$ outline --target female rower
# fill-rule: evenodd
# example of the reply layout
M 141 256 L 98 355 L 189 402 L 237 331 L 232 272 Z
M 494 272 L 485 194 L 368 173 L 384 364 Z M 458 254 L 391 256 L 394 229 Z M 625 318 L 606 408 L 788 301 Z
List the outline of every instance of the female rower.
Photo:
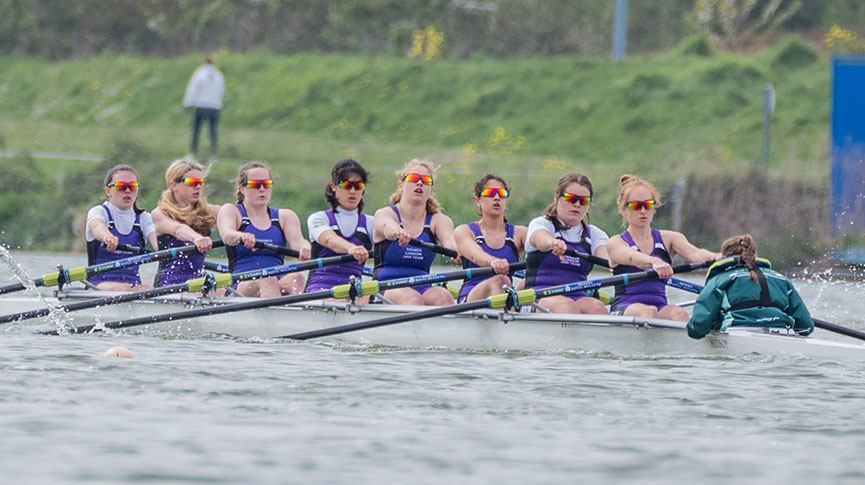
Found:
M 460 290 L 458 301 L 463 302 L 485 299 L 494 294 L 502 293 L 504 286 L 513 286 L 509 274 L 509 264 L 518 262 L 525 243 L 527 231 L 526 226 L 516 226 L 507 222 L 505 215 L 510 188 L 500 176 L 487 174 L 475 183 L 475 202 L 481 219 L 476 222 L 460 225 L 454 232 L 456 244 L 462 259 L 464 268 L 491 267 L 495 270 L 495 275 L 473 278 L 465 281 Z
M 88 265 L 91 266 L 134 256 L 132 252 L 117 249 L 119 243 L 144 249 L 146 241 L 150 243 L 151 248 L 157 248 L 156 231 L 150 213 L 138 208 L 137 203 L 139 185 L 136 171 L 128 165 L 116 165 L 107 172 L 104 189 L 107 201 L 90 209 L 87 214 L 85 237 L 87 243 Z M 102 290 L 115 291 L 141 291 L 152 287 L 141 284 L 138 266 L 93 275 L 88 280 Z
M 331 209 L 314 213 L 307 220 L 309 236 L 312 241 L 312 258 L 321 258 L 344 254 L 350 254 L 355 258 L 355 262 L 326 267 L 310 271 L 306 291 L 316 291 L 347 283 L 354 277 L 359 280 L 362 276 L 363 265 L 368 258 L 372 249 L 373 217 L 362 213 L 364 205 L 363 196 L 368 177 L 368 173 L 360 163 L 352 159 L 343 159 L 335 164 L 331 172 L 331 179 L 324 187 L 324 198 L 330 204 Z M 358 300 L 363 303 L 369 301 L 367 296 Z
M 751 235 L 741 235 L 727 239 L 721 246 L 722 259 L 710 268 L 705 287 L 696 300 L 691 318 L 687 326 L 688 336 L 697 339 L 705 337 L 714 327 L 723 331 L 732 326 L 783 328 L 791 329 L 802 336 L 813 332 L 814 325 L 809 312 L 790 280 L 772 270 L 768 261 L 757 258 L 757 247 Z
M 574 172 L 563 175 L 559 180 L 554 195 L 554 200 L 545 210 L 543 215 L 532 220 L 528 226 L 526 248 L 527 255 L 526 288 L 543 288 L 584 281 L 593 268 L 593 264 L 584 259 L 564 254 L 569 250 L 606 259 L 608 236 L 604 231 L 588 223 L 588 209 L 593 196 L 593 186 L 587 176 Z M 606 308 L 600 300 L 588 296 L 586 291 L 543 298 L 538 303 L 553 312 L 565 313 L 607 314 Z
M 449 249 L 457 250 L 453 235 L 454 227 L 452 220 L 440 211 L 440 206 L 432 194 L 434 180 L 438 167 L 427 161 L 412 159 L 397 173 L 398 179 L 397 191 L 390 196 L 390 206 L 379 209 L 375 214 L 373 241 L 375 257 L 375 278 L 380 281 L 429 274 L 435 254 L 428 249 L 408 244 L 411 238 L 415 238 L 423 242 L 437 243 Z M 387 290 L 384 294 L 385 298 L 397 304 L 424 305 L 453 305 L 453 298 L 446 288 L 425 285 Z
M 212 248 L 211 231 L 215 224 L 219 206 L 207 202 L 202 192 L 205 181 L 202 167 L 194 161 L 184 160 L 176 160 L 167 168 L 165 178 L 168 188 L 162 193 L 157 206 L 152 215 L 155 224 L 160 249 L 174 248 L 194 244 L 198 251 L 182 255 L 175 258 L 160 261 L 154 285 L 158 287 L 183 283 L 190 279 L 202 276 L 204 264 L 204 254 Z
M 231 272 L 243 272 L 281 265 L 284 260 L 282 255 L 266 249 L 254 249 L 257 241 L 283 247 L 287 245 L 299 251 L 299 260 L 307 260 L 310 256 L 310 243 L 303 238 L 299 217 L 291 210 L 268 207 L 272 194 L 273 174 L 269 166 L 260 162 L 249 162 L 241 167 L 235 176 L 237 204 L 225 204 L 218 212 L 218 230 L 225 244 Z M 287 273 L 280 278 L 272 277 L 241 282 L 237 287 L 238 292 L 246 296 L 271 298 L 285 294 L 296 294 L 303 291 L 305 281 L 302 273 Z
M 718 259 L 719 254 L 705 249 L 699 248 L 690 243 L 684 235 L 675 231 L 653 229 L 651 225 L 656 208 L 661 205 L 660 195 L 651 183 L 633 175 L 622 175 L 617 200 L 620 213 L 627 224 L 626 230 L 610 239 L 607 248 L 614 274 L 632 273 L 652 269 L 663 279 L 673 275 L 671 263 L 677 253 L 690 262 L 700 262 Z M 688 322 L 688 314 L 679 306 L 667 304 L 665 281 L 661 279 L 654 279 L 616 286 L 616 293 L 611 305 L 611 314 L 617 315 L 651 317 Z

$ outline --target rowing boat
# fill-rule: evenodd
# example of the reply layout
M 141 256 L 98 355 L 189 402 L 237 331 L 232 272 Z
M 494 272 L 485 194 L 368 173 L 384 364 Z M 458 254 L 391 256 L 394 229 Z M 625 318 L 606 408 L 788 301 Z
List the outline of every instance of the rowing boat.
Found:
M 700 341 L 688 338 L 683 323 L 658 319 L 601 315 L 565 315 L 561 314 L 505 312 L 483 309 L 459 314 L 342 334 L 325 340 L 409 348 L 432 348 L 501 351 L 570 351 L 611 354 L 617 356 L 739 356 L 750 354 L 805 356 L 820 359 L 865 359 L 865 344 L 799 336 L 778 330 L 733 328 L 726 332 L 714 332 Z M 280 336 L 423 310 L 428 307 L 388 305 L 355 305 L 345 302 L 324 300 L 192 319 L 164 322 L 110 332 L 185 337 L 198 337 L 217 334 L 244 339 L 272 339 Z M 195 308 L 254 300 L 240 297 L 203 299 L 189 294 L 180 294 L 77 312 L 68 314 L 73 323 L 79 325 L 172 312 Z M 54 303 L 66 303 L 116 294 L 112 292 L 66 289 L 48 300 Z M 37 308 L 45 304 L 40 300 L 28 297 L 2 297 L 0 301 L 0 310 L 5 313 Z

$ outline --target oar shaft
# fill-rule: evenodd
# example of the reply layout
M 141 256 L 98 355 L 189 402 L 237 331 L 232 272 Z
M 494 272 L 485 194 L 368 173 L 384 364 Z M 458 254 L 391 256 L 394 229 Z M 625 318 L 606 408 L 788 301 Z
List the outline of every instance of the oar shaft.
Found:
M 275 305 L 283 305 L 310 300 L 331 298 L 331 290 L 320 290 L 320 291 L 295 295 L 289 295 L 272 299 L 266 299 L 221 306 L 213 306 L 170 314 L 156 315 L 104 323 L 103 328 L 117 329 L 126 328 L 154 323 L 207 316 L 224 313 L 228 313 L 225 309 L 230 308 L 232 312 L 256 309 Z M 272 302 L 279 299 L 277 303 Z
M 409 244 L 424 248 L 436 253 L 453 258 L 457 258 L 459 256 L 458 252 L 450 249 L 427 242 L 421 241 L 415 238 L 410 238 Z
M 283 255 L 296 258 L 300 255 L 298 251 L 285 247 L 259 241 L 255 242 L 255 247 L 261 249 L 265 249 Z
M 5 294 L 23 290 L 27 287 L 21 283 L 13 283 L 11 284 L 0 287 L 0 294 Z M 36 284 L 35 281 L 34 279 L 34 284 Z
M 277 337 L 286 339 L 305 340 L 324 337 L 337 334 L 360 330 L 368 329 L 410 321 L 430 318 L 488 307 L 488 303 L 485 299 L 462 304 L 438 307 L 423 311 L 392 316 L 365 322 L 361 322 L 289 335 Z

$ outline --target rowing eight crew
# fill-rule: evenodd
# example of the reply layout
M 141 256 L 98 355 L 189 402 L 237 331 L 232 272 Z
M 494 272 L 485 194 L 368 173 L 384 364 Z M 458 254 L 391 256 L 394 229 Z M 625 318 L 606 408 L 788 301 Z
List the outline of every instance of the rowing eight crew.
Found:
M 121 243 L 143 248 L 145 240 L 162 249 L 194 244 L 200 252 L 160 262 L 155 286 L 167 286 L 202 276 L 205 252 L 212 248 L 211 230 L 216 226 L 228 250 L 230 271 L 248 271 L 283 264 L 283 255 L 254 247 L 257 241 L 297 249 L 301 260 L 350 253 L 356 261 L 312 271 L 308 282 L 298 273 L 239 283 L 236 288 L 242 295 L 267 297 L 326 289 L 359 277 L 371 250 L 375 255 L 374 278 L 380 281 L 429 274 L 435 254 L 426 248 L 408 244 L 413 238 L 457 251 L 465 268 L 492 266 L 496 275 L 467 279 L 460 290 L 459 301 L 478 301 L 513 285 L 508 266 L 526 253 L 527 272 L 519 287 L 543 288 L 586 280 L 594 265 L 586 259 L 565 255 L 569 250 L 607 260 L 615 275 L 653 269 L 661 279 L 616 286 L 610 314 L 688 321 L 690 316 L 680 307 L 667 303 L 664 280 L 673 275 L 672 260 L 677 254 L 691 262 L 714 261 L 722 254 L 693 246 L 682 233 L 650 227 L 661 197 L 651 183 L 633 175 L 621 176 L 617 199 L 618 208 L 628 228 L 612 238 L 590 222 L 588 213 L 594 190 L 587 176 L 570 172 L 559 179 L 552 203 L 526 227 L 508 223 L 505 216 L 510 188 L 503 178 L 488 173 L 476 183 L 474 200 L 481 219 L 458 227 L 442 211 L 432 192 L 438 167 L 425 160 L 411 160 L 397 174 L 397 190 L 390 196 L 390 205 L 369 216 L 363 213 L 363 193 L 369 174 L 356 160 L 346 159 L 334 165 L 324 196 L 332 208 L 312 214 L 307 221 L 312 244 L 302 237 L 299 217 L 291 210 L 269 207 L 273 174 L 268 165 L 253 161 L 240 168 L 235 178 L 237 204 L 209 205 L 202 193 L 205 175 L 200 164 L 178 159 L 166 171 L 166 187 L 152 216 L 136 207 L 138 183 L 136 171 L 127 165 L 114 166 L 106 175 L 105 192 L 109 201 L 88 211 L 87 230 L 89 265 L 129 257 L 115 248 Z M 750 306 L 750 322 L 758 321 L 753 308 L 782 309 L 793 323 L 778 317 L 769 326 L 787 325 L 807 334 L 814 327 L 797 294 L 770 295 L 763 279 L 760 304 Z M 435 285 L 387 290 L 382 297 L 396 304 L 425 305 L 451 305 L 454 301 L 447 289 Z M 553 312 L 608 314 L 603 302 L 585 293 L 545 297 L 537 303 Z M 100 289 L 137 291 L 145 288 L 135 267 L 90 278 Z M 762 274 L 752 258 L 747 269 L 751 275 Z M 704 322 L 690 334 L 697 337 L 706 326 Z M 729 315 L 729 308 L 718 307 L 718 312 Z M 708 316 L 715 307 L 699 309 Z

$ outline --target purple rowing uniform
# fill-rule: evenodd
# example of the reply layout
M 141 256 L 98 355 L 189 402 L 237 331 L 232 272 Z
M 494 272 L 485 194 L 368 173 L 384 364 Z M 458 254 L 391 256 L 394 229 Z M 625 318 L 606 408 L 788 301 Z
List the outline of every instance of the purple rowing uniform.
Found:
M 615 296 L 611 303 L 611 312 L 623 312 L 628 305 L 635 303 L 639 303 L 653 306 L 659 309 L 667 305 L 665 281 L 657 278 L 627 284 L 615 285 Z M 653 248 L 650 256 L 657 257 L 668 263 L 673 262 L 664 243 L 660 231 L 652 229 Z M 614 275 L 641 272 L 645 270 L 634 266 L 619 265 L 612 269 Z M 634 250 L 641 251 L 627 230 L 619 234 L 625 242 Z
M 363 265 L 356 261 L 310 270 L 306 290 L 306 292 L 329 289 L 336 285 L 345 284 L 349 282 L 352 276 L 359 280 L 362 276 Z M 358 214 L 356 227 L 347 235 L 341 232 L 333 210 L 329 209 L 325 213 L 328 219 L 330 227 L 336 234 L 355 245 L 364 246 L 369 252 L 372 248 L 371 236 L 367 233 L 367 219 L 365 214 Z M 322 245 L 316 241 L 312 242 L 311 258 L 316 259 L 341 255 Z
M 509 263 L 516 263 L 519 259 L 519 252 L 514 241 L 514 225 L 506 223 L 506 236 L 504 245 L 497 249 L 490 248 L 485 241 L 483 234 L 477 222 L 472 222 L 467 225 L 474 235 L 475 242 L 488 254 L 496 258 L 502 258 L 508 260 Z M 465 302 L 469 293 L 475 286 L 492 277 L 492 275 L 487 276 L 475 277 L 464 281 L 458 296 L 458 302 Z M 463 269 L 479 268 L 479 266 L 463 257 Z
M 384 240 L 374 244 L 375 263 L 374 280 L 383 281 L 415 276 L 429 275 L 432 264 L 435 258 L 435 253 L 425 248 L 412 245 L 401 246 L 393 240 Z M 432 232 L 430 226 L 433 215 L 428 213 L 425 219 L 423 230 L 417 239 L 424 242 L 435 243 L 435 237 Z M 412 288 L 422 294 L 431 288 L 431 284 L 422 286 L 413 286 Z M 403 227 L 400 213 L 396 205 L 389 206 L 396 214 L 400 227 Z
M 527 254 L 526 282 L 525 287 L 540 289 L 567 284 L 581 282 L 586 280 L 594 265 L 583 259 L 565 255 L 563 261 L 551 252 L 534 251 Z M 592 254 L 592 246 L 588 225 L 582 222 L 582 229 L 580 241 L 570 241 L 566 239 L 560 230 L 556 230 L 550 234 L 556 238 L 564 241 L 568 249 L 587 254 Z M 588 296 L 586 292 L 582 291 L 563 295 L 575 301 L 581 298 Z
M 160 287 L 173 285 L 183 283 L 190 279 L 201 277 L 203 273 L 205 254 L 196 250 L 176 257 L 159 261 L 159 265 L 154 282 L 154 287 Z M 169 248 L 177 248 L 187 246 L 194 243 L 180 240 L 169 234 L 160 234 L 157 238 L 160 251 Z
M 283 256 L 275 252 L 264 249 L 258 249 L 254 251 L 241 244 L 234 246 L 225 245 L 230 272 L 245 272 L 281 265 L 285 262 Z M 270 226 L 266 229 L 259 229 L 253 225 L 243 204 L 235 204 L 242 218 L 238 231 L 254 234 L 257 242 L 261 242 L 283 247 L 287 244 L 279 220 L 279 209 L 267 207 L 270 218 Z
M 121 234 L 116 227 L 113 216 L 107 204 L 102 204 L 108 218 L 107 226 L 112 235 L 117 236 L 119 244 L 124 244 L 144 248 L 145 244 L 145 238 L 140 223 L 140 212 L 136 212 L 133 228 L 126 234 Z M 97 238 L 87 242 L 88 266 L 110 262 L 134 256 L 135 254 L 129 251 L 116 250 L 112 252 L 107 250 Z M 117 282 L 129 284 L 133 286 L 141 284 L 138 265 L 126 268 L 97 274 L 89 277 L 88 281 L 93 284 L 98 284 L 102 282 Z

